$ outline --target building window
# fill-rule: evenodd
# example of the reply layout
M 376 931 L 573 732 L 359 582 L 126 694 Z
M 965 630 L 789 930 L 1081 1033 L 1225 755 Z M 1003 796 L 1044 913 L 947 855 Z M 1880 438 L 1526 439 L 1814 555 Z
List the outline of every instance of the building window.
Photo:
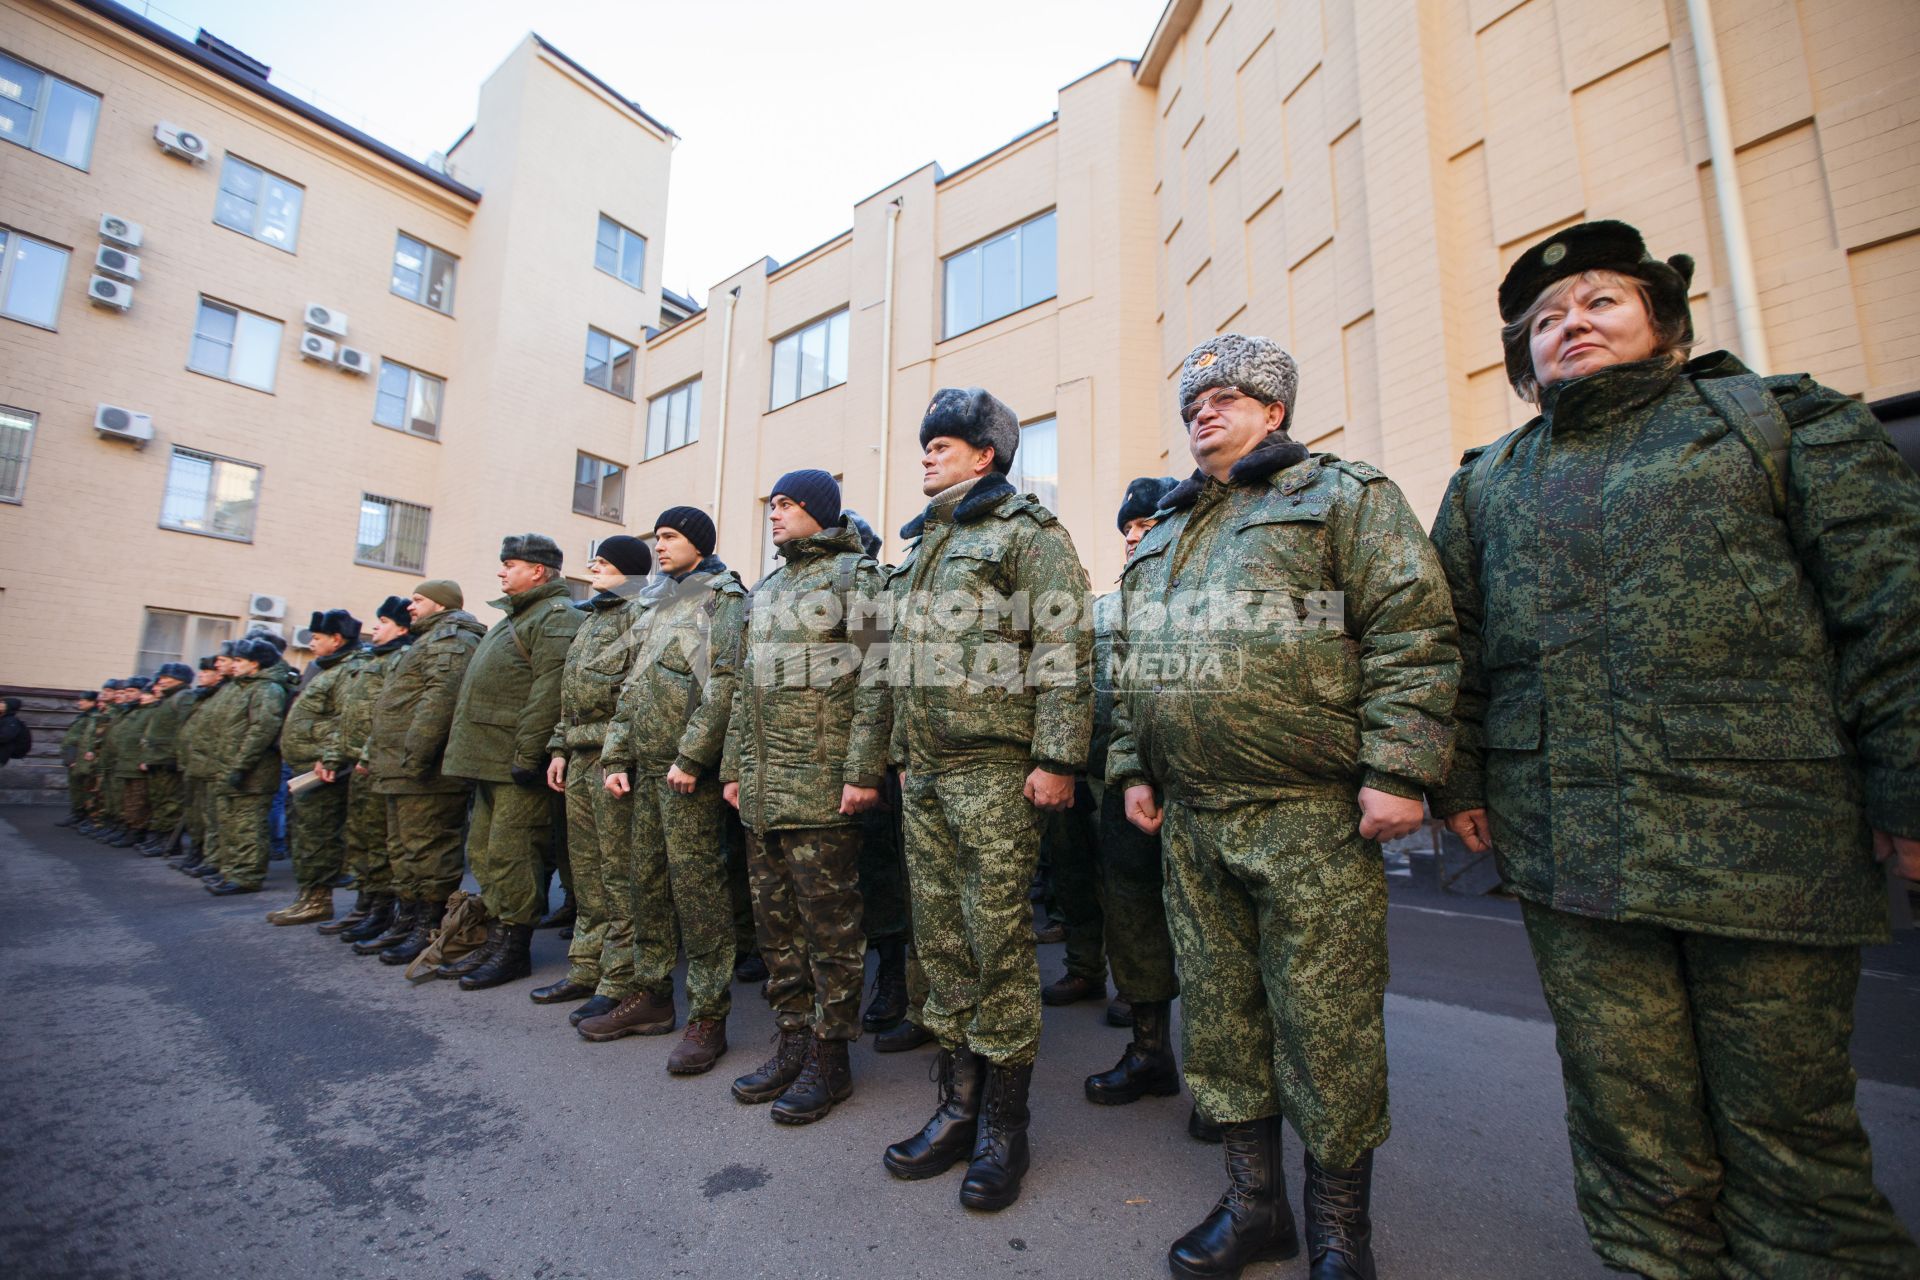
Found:
M 234 619 L 150 608 L 146 612 L 146 619 L 137 660 L 137 674 L 151 677 L 165 663 L 180 662 L 195 666 L 199 658 L 217 653 L 220 645 L 233 636 Z
M 637 289 L 643 287 L 645 246 L 645 238 L 603 214 L 599 218 L 594 261 L 597 269 L 617 277 Z
M 698 440 L 701 400 L 701 379 L 696 379 L 675 389 L 653 398 L 649 403 L 648 420 L 644 458 L 650 459 Z
M 1057 295 L 1055 215 L 1052 211 L 945 258 L 945 308 L 944 337 L 950 338 Z
M 626 467 L 582 452 L 576 454 L 573 505 L 574 512 L 616 522 L 623 522 L 623 504 Z
M 773 349 L 773 370 L 770 408 L 775 409 L 843 383 L 847 380 L 849 312 L 845 309 L 776 340 Z
M 32 238 L 10 229 L 0 228 L 0 315 L 48 329 L 54 329 L 69 256 L 68 251 Z
M 216 223 L 291 253 L 295 251 L 304 193 L 302 186 L 229 154 L 224 157 L 220 187 L 214 217 Z
M 391 292 L 449 315 L 453 314 L 456 277 L 458 259 L 445 251 L 400 233 L 396 243 L 391 284 Z
M 282 325 L 279 321 L 202 297 L 188 363 L 191 370 L 268 392 L 273 390 Z
M 171 456 L 160 522 L 163 528 L 240 541 L 252 540 L 259 492 L 260 467 L 176 446 Z
M 374 419 L 376 424 L 437 440 L 445 389 L 444 380 L 383 357 L 378 381 Z
M 101 101 L 98 96 L 0 52 L 0 138 L 80 169 L 87 170 Z
M 37 419 L 37 414 L 0 405 L 0 502 L 20 503 L 23 499 L 25 481 Z
M 600 330 L 590 328 L 587 341 L 584 379 L 588 384 L 629 399 L 634 397 L 635 347 Z
M 360 564 L 415 573 L 423 572 L 430 517 L 430 508 L 371 494 L 362 495 L 355 562 Z
M 1015 456 L 1009 472 L 1009 480 L 1017 491 L 1033 495 L 1047 509 L 1058 514 L 1059 462 L 1056 418 L 1047 418 L 1022 426 Z

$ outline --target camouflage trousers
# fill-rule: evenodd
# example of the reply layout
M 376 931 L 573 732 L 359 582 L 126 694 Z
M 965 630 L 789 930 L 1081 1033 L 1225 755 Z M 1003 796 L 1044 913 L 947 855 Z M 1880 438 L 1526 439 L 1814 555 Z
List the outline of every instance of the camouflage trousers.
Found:
M 66 765 L 66 784 L 70 813 L 83 818 L 89 814 L 89 794 L 93 777 L 90 772 L 86 771 L 77 762 Z
M 871 810 L 858 817 L 861 838 L 858 879 L 862 910 L 862 927 L 869 949 L 888 944 L 911 942 L 911 909 L 902 844 L 900 795 L 897 775 L 888 774 L 881 789 L 884 808 Z
M 208 854 L 213 836 L 211 788 L 207 780 L 183 775 L 185 794 L 185 807 L 186 829 L 204 859 Z
M 1096 829 L 1098 812 L 1086 783 L 1076 780 L 1074 804 L 1069 811 L 1044 813 L 1041 837 L 1041 859 L 1050 866 L 1053 901 L 1065 931 L 1065 969 L 1072 975 L 1105 984 L 1108 962 L 1103 946 L 1103 915 L 1098 888 Z
M 347 784 L 347 802 L 345 828 L 345 863 L 355 877 L 357 889 L 370 893 L 387 894 L 393 891 L 392 859 L 388 844 L 388 818 L 386 798 L 374 792 L 371 776 L 357 771 L 351 772 Z
M 271 849 L 270 821 L 273 798 L 272 792 L 241 792 L 216 782 L 212 792 L 213 823 L 217 836 L 213 851 L 223 878 L 244 887 L 257 887 L 264 881 Z
M 736 810 L 723 804 L 723 820 L 722 839 L 725 851 L 735 956 L 744 956 L 757 952 L 758 944 L 749 874 L 746 832 Z
M 288 838 L 297 886 L 301 891 L 329 885 L 345 868 L 349 782 L 337 781 L 330 784 L 317 784 L 300 794 L 289 796 Z
M 720 784 L 711 776 L 703 777 L 690 796 L 673 791 L 664 775 L 634 778 L 631 841 L 636 989 L 670 996 L 675 958 L 675 926 L 687 957 L 687 1019 L 724 1019 L 729 1012 L 734 945 L 725 853 L 722 844 L 724 802 Z
M 148 801 L 150 810 L 149 829 L 169 837 L 182 825 L 185 816 L 184 787 L 181 774 L 175 768 L 155 768 L 147 774 Z
M 1855 1077 L 1848 1051 L 1861 958 L 1859 948 L 1809 946 L 1685 933 L 1642 923 L 1601 921 L 1523 902 L 1526 928 L 1558 1034 L 1578 1203 L 1595 1250 L 1608 1265 L 1662 1280 L 1722 1277 L 1738 1280 L 1920 1276 L 1920 1253 L 1873 1182 L 1870 1146 L 1855 1109 Z
M 527 788 L 511 782 L 475 782 L 465 852 L 490 916 L 508 924 L 533 925 L 547 912 L 542 888 L 557 816 L 555 793 L 543 782 Z
M 764 991 L 781 1030 L 811 1029 L 819 1039 L 847 1041 L 857 1040 L 861 1028 L 860 999 L 864 984 L 864 943 L 858 869 L 862 834 L 859 826 L 748 831 L 749 864 L 760 951 L 770 973 Z
M 1125 818 L 1123 792 L 1102 787 L 1100 797 L 1096 870 L 1106 949 L 1115 984 L 1121 996 L 1132 1002 L 1170 1001 L 1179 994 L 1172 939 L 1168 928 L 1160 837 L 1146 835 Z
M 1038 861 L 1040 813 L 1022 794 L 1029 765 L 996 762 L 935 774 L 909 774 L 903 788 L 904 844 L 910 876 L 915 949 L 929 989 L 918 1022 L 950 1050 L 964 1046 L 1000 1065 L 1023 1066 L 1034 1061 L 1040 1033 L 1039 973 L 1032 940 L 1029 890 Z
M 618 1000 L 634 993 L 634 936 L 631 870 L 632 797 L 616 797 L 605 788 L 600 750 L 588 747 L 571 749 L 567 760 L 565 801 L 569 832 L 569 854 L 577 914 L 568 950 L 569 980 L 596 989 L 594 993 Z
M 120 800 L 118 816 L 122 824 L 132 830 L 143 831 L 150 827 L 151 811 L 148 798 L 148 778 L 144 775 L 118 778 L 118 789 Z
M 392 866 L 392 891 L 400 901 L 442 903 L 460 886 L 463 872 L 462 853 L 467 820 L 469 794 L 464 792 L 386 795 L 388 847 Z
M 1385 874 L 1379 846 L 1358 836 L 1359 809 L 1351 797 L 1256 802 L 1223 809 L 1199 809 L 1168 801 L 1162 830 L 1168 921 L 1181 979 L 1183 1068 L 1201 1113 L 1228 1124 L 1284 1113 L 1315 1157 L 1327 1168 L 1347 1168 L 1389 1136 L 1383 1006 L 1388 971 Z
M 122 809 L 123 801 L 123 780 L 117 777 L 109 770 L 103 770 L 99 775 L 99 789 L 101 800 L 101 815 L 104 820 L 113 825 L 121 825 L 124 821 Z

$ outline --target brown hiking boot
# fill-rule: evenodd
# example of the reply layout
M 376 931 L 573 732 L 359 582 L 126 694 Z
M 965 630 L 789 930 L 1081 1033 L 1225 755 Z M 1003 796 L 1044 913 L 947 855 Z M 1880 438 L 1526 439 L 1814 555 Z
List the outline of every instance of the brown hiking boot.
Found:
M 671 996 L 639 991 L 627 997 L 611 1013 L 581 1021 L 577 1029 L 583 1038 L 596 1042 L 611 1041 L 627 1035 L 658 1035 L 670 1033 L 676 1025 L 677 1019 Z
M 332 890 L 323 886 L 303 890 L 299 898 L 292 905 L 267 914 L 268 922 L 277 926 L 290 926 L 330 920 L 334 913 Z
M 695 1019 L 688 1023 L 684 1037 L 671 1053 L 666 1067 L 671 1075 L 692 1075 L 706 1073 L 727 1049 L 724 1019 Z

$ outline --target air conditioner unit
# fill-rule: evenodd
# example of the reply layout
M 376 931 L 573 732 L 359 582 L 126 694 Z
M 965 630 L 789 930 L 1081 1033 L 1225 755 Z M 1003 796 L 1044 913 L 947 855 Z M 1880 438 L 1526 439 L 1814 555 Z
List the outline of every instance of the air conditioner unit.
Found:
M 336 345 L 332 339 L 313 333 L 306 333 L 300 339 L 300 353 L 303 358 L 320 363 L 332 363 L 335 357 Z
M 140 258 L 121 249 L 103 245 L 97 249 L 95 264 L 96 269 L 121 280 L 136 281 L 140 278 Z
M 133 286 L 127 282 L 96 274 L 91 277 L 88 290 L 90 300 L 97 305 L 124 311 L 130 308 L 133 298 Z
M 93 428 L 103 437 L 133 443 L 142 449 L 154 436 L 152 419 L 149 415 L 102 403 L 97 406 Z
M 305 323 L 307 328 L 337 337 L 342 337 L 347 333 L 348 318 L 345 314 L 331 308 L 318 304 L 308 303 L 305 310 Z
M 154 135 L 156 143 L 168 153 L 188 160 L 197 164 L 206 161 L 210 154 L 210 144 L 198 134 L 164 121 L 156 125 Z
M 290 643 L 294 648 L 311 650 L 314 634 L 312 628 L 302 627 L 295 630 Z
M 142 245 L 144 230 L 142 225 L 112 214 L 106 214 L 101 217 L 99 225 L 99 236 L 127 248 L 137 248 Z
M 372 356 L 364 350 L 341 345 L 336 354 L 336 361 L 341 369 L 357 374 L 365 375 L 370 372 L 372 367 Z
M 286 615 L 287 603 L 285 598 L 262 593 L 256 593 L 251 596 L 249 610 L 250 616 L 255 619 L 279 620 Z

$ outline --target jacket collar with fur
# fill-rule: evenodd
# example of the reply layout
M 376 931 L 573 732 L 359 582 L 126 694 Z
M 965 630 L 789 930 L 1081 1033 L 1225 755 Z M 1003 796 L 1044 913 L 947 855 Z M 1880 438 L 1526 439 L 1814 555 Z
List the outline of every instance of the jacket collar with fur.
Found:
M 1306 447 L 1289 438 L 1284 431 L 1274 431 L 1258 446 L 1231 466 L 1227 483 L 1231 486 L 1254 483 L 1305 460 L 1309 456 Z M 1193 505 L 1209 478 L 1197 469 L 1193 475 L 1172 490 L 1162 504 L 1162 510 L 1181 510 Z
M 1002 499 L 1017 492 L 1005 476 L 996 472 L 982 477 L 954 508 L 952 520 L 957 524 L 967 524 L 984 517 Z M 930 502 L 928 508 L 904 525 L 900 531 L 901 538 L 910 540 L 919 538 L 923 532 L 933 506 Z

